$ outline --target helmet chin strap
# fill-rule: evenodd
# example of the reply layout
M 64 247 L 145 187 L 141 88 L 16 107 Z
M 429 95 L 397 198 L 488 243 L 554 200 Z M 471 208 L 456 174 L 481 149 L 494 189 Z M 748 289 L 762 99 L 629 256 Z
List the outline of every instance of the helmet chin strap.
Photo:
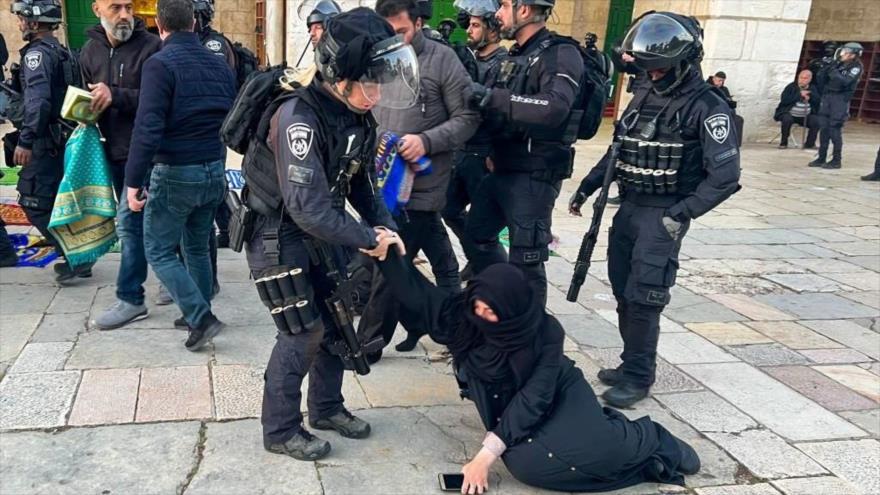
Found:
M 346 81 L 345 89 L 340 93 L 336 84 L 333 84 L 325 82 L 324 84 L 330 87 L 330 89 L 345 105 L 352 112 L 359 114 L 366 114 L 368 110 L 361 109 L 354 106 L 350 103 L 349 98 L 353 90 L 354 84 L 352 81 Z
M 516 12 L 519 3 L 518 0 L 514 0 L 512 7 L 513 24 L 512 28 L 508 30 L 503 28 L 500 31 L 503 38 L 509 40 L 514 40 L 517 32 L 525 26 L 529 24 L 540 22 L 545 19 L 540 15 L 534 15 L 527 19 L 519 20 L 518 21 Z

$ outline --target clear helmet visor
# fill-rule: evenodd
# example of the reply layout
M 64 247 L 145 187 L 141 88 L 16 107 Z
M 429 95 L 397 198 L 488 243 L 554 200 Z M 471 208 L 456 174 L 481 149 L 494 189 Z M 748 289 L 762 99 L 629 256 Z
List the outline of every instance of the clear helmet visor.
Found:
M 652 14 L 643 18 L 630 28 L 622 44 L 622 51 L 631 52 L 649 58 L 674 58 L 680 55 L 695 41 L 693 35 L 686 30 L 679 22 L 663 14 Z
M 401 36 L 396 36 L 374 47 L 374 54 L 366 71 L 359 81 L 367 99 L 376 106 L 391 109 L 404 109 L 413 106 L 417 101 L 419 94 L 419 66 L 417 57 L 411 45 L 404 44 Z

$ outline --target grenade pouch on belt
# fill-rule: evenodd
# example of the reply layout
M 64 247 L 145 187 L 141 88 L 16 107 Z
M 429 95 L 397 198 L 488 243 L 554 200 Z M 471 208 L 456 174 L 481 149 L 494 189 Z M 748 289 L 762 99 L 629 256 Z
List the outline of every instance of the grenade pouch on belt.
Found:
M 302 269 L 284 265 L 278 265 L 265 269 L 257 279 L 255 283 L 260 299 L 268 309 L 277 328 L 281 332 L 295 335 L 313 329 L 319 317 L 318 311 L 314 304 L 311 288 Z

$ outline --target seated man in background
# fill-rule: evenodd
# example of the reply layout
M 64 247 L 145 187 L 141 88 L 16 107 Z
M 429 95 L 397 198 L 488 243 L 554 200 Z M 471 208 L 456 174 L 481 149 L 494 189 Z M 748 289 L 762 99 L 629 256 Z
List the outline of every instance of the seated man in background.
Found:
M 788 147 L 788 140 L 793 123 L 809 128 L 808 135 L 804 144 L 805 149 L 814 148 L 819 129 L 817 118 L 820 100 L 820 95 L 812 81 L 813 77 L 811 70 L 802 70 L 798 75 L 797 81 L 788 84 L 783 91 L 778 105 L 774 114 L 774 120 L 781 123 L 781 135 L 779 148 L 783 149 Z

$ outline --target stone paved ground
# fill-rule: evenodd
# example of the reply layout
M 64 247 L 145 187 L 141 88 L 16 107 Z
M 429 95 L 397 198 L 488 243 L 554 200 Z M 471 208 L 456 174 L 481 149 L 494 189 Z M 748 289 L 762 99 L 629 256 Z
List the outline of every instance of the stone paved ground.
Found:
M 454 471 L 478 449 L 482 433 L 474 408 L 458 399 L 455 383 L 436 346 L 425 340 L 417 352 L 401 355 L 391 352 L 367 377 L 346 376 L 347 405 L 372 423 L 375 434 L 367 441 L 348 441 L 331 434 L 333 454 L 319 463 L 302 463 L 262 451 L 259 421 L 262 375 L 273 340 L 273 327 L 249 282 L 243 258 L 227 251 L 220 254 L 223 289 L 216 301 L 216 313 L 230 325 L 204 353 L 188 353 L 182 346 L 184 334 L 173 329 L 174 308 L 152 306 L 150 317 L 122 330 L 100 332 L 87 323 L 112 300 L 118 256 L 110 255 L 95 267 L 95 277 L 74 287 L 58 288 L 50 282 L 50 270 L 3 269 L 0 281 L 0 493 L 233 494 L 274 493 L 319 494 L 437 493 L 436 473 Z M 663 318 L 658 381 L 653 396 L 625 414 L 635 418 L 647 414 L 695 446 L 703 460 L 703 472 L 688 479 L 688 488 L 644 485 L 621 491 L 627 495 L 683 491 L 703 495 L 798 495 L 880 493 L 880 317 L 880 187 L 856 179 L 871 168 L 880 134 L 877 127 L 847 126 L 846 168 L 836 172 L 807 169 L 810 152 L 754 144 L 743 150 L 743 190 L 716 211 L 694 223 L 682 250 L 682 268 L 672 302 Z M 565 302 L 564 294 L 586 220 L 566 216 L 561 198 L 553 226 L 562 244 L 548 265 L 550 310 L 559 316 L 568 331 L 567 351 L 592 380 L 600 366 L 614 365 L 621 346 L 606 271 L 601 262 L 594 265 L 578 305 Z M 517 482 L 499 465 L 493 476 L 493 493 L 536 493 Z M 576 177 L 603 151 L 600 144 L 581 145 Z M 561 197 L 567 198 L 576 183 L 568 181 Z M 150 279 L 149 295 L 156 294 L 155 279 Z

